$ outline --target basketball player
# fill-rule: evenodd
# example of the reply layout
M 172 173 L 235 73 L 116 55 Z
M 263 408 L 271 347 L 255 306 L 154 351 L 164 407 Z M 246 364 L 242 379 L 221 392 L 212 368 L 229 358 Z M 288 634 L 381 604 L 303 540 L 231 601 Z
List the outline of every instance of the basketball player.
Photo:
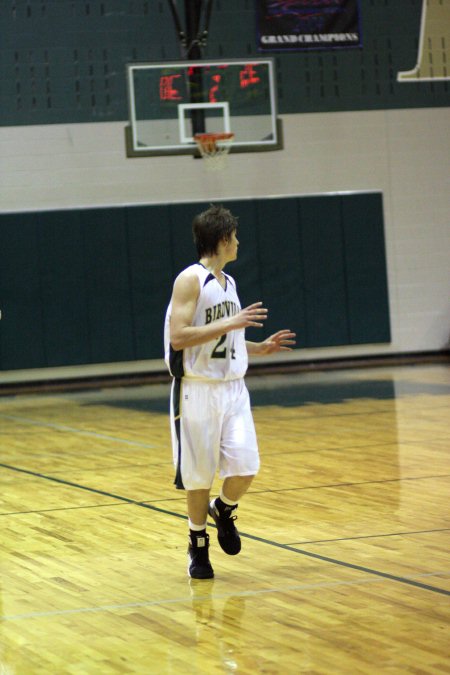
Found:
M 192 230 L 200 262 L 188 267 L 176 277 L 165 323 L 165 359 L 173 379 L 170 411 L 173 452 L 176 469 L 175 486 L 186 490 L 189 522 L 188 572 L 191 578 L 210 579 L 215 575 L 209 560 L 209 536 L 206 531 L 208 513 L 216 524 L 220 547 L 229 555 L 239 554 L 241 543 L 235 523 L 238 502 L 248 489 L 259 468 L 259 455 L 247 388 L 243 380 L 248 364 L 248 354 L 264 355 L 291 349 L 296 335 L 289 330 L 281 330 L 260 343 L 245 341 L 245 327 L 263 327 L 267 312 L 260 301 L 241 309 L 234 279 L 223 271 L 226 264 L 236 259 L 239 243 L 236 236 L 237 220 L 228 209 L 214 205 L 194 218 Z M 210 491 L 217 468 L 223 481 L 220 496 L 210 502 Z

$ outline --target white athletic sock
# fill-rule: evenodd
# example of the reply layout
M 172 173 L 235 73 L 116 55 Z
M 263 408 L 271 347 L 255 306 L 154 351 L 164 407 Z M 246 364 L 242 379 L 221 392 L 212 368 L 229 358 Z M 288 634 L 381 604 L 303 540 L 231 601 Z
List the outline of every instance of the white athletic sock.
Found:
M 220 496 L 221 501 L 225 504 L 229 506 L 234 506 L 238 504 L 238 501 L 233 501 L 224 496 L 223 489 L 221 489 Z
M 206 521 L 203 525 L 199 525 L 195 524 L 189 519 L 189 529 L 192 531 L 201 531 L 205 530 L 207 526 L 207 522 Z

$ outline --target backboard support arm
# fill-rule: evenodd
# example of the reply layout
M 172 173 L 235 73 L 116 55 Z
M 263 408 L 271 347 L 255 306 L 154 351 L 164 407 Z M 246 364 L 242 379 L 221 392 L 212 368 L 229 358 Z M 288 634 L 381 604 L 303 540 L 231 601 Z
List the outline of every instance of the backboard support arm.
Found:
M 183 29 L 181 20 L 177 5 L 176 0 L 168 0 L 183 55 L 189 60 L 198 61 L 202 59 L 202 52 L 206 46 L 213 5 L 213 0 L 184 0 L 184 9 L 187 29 Z M 190 101 L 195 104 L 205 102 L 202 73 L 199 69 L 193 68 L 188 77 L 188 86 L 190 94 Z M 205 113 L 202 108 L 194 109 L 190 111 L 193 135 L 205 132 Z M 202 18 L 204 13 L 205 15 L 202 29 Z
M 209 26 L 211 18 L 213 6 L 213 0 L 184 0 L 184 4 L 186 20 L 186 30 L 183 29 L 182 23 L 178 9 L 176 0 L 168 0 L 175 27 L 182 50 L 182 54 L 184 58 L 193 59 L 197 60 L 202 58 L 201 50 L 206 47 L 209 31 Z M 201 29 L 202 18 L 203 12 L 205 15 L 203 27 Z
M 189 60 L 197 61 L 202 58 L 202 51 L 207 42 L 203 39 L 200 27 L 203 10 L 203 0 L 185 0 L 186 30 L 187 42 L 186 55 Z M 190 101 L 195 104 L 204 102 L 204 91 L 202 71 L 197 68 L 192 68 L 189 77 L 189 83 Z M 190 110 L 193 135 L 205 132 L 205 111 L 201 108 Z M 208 7 L 210 4 L 210 0 L 208 0 Z M 208 14 L 210 18 L 210 10 Z

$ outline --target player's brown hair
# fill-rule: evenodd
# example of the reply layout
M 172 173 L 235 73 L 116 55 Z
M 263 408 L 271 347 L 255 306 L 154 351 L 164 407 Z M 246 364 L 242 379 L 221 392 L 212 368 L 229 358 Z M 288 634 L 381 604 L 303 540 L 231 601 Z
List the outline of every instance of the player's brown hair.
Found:
M 222 240 L 229 241 L 233 233 L 237 228 L 237 218 L 227 209 L 220 205 L 211 205 L 208 209 L 200 213 L 194 218 L 192 226 L 193 235 L 199 258 L 209 255 L 214 255 L 217 251 L 218 244 Z

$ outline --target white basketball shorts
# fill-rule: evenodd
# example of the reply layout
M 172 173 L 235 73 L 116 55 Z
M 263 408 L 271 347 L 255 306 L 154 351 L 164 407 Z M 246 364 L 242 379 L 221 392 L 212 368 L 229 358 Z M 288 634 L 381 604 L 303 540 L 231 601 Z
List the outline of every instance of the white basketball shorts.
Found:
M 184 488 L 188 490 L 209 489 L 212 485 L 217 469 L 222 479 L 232 476 L 243 476 L 257 474 L 259 467 L 259 455 L 254 424 L 250 406 L 249 394 L 243 379 L 215 382 L 196 381 L 183 379 L 173 381 L 171 396 L 171 428 L 174 464 L 177 472 L 175 482 L 178 488 Z

